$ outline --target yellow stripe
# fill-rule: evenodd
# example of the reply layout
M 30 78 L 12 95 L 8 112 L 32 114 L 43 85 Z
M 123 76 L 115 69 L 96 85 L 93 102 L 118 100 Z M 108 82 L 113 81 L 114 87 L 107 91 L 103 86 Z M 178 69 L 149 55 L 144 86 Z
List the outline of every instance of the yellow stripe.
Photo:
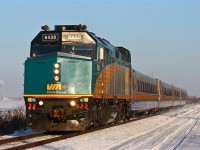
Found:
M 136 93 L 132 96 L 137 100 L 145 100 L 149 99 L 154 100 L 158 100 L 158 95 L 142 94 L 143 93 Z
M 162 97 L 161 95 L 161 100 L 173 100 L 173 97 L 171 96 L 164 96 Z
M 59 95 L 61 94 L 54 95 L 48 94 L 44 95 L 46 94 L 42 95 L 41 93 L 41 95 L 33 94 L 24 94 L 23 97 L 27 97 L 42 98 L 75 98 L 86 97 L 90 97 L 94 96 L 89 94 L 87 95 Z
M 119 99 L 131 99 L 131 96 L 116 96 L 118 100 Z

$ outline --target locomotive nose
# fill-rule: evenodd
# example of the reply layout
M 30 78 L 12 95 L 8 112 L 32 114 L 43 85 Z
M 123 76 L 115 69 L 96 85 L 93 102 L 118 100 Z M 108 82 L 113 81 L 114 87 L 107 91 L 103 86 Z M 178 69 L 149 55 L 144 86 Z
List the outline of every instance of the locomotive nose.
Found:
M 83 59 L 77 58 L 65 58 L 65 60 L 62 59 L 61 64 L 60 83 L 67 85 L 66 94 L 91 94 L 92 86 L 92 60 Z
M 50 57 L 40 58 L 39 62 L 38 59 L 32 59 L 25 62 L 26 71 L 25 78 L 25 90 L 24 88 L 25 94 L 40 95 L 48 94 L 54 95 L 67 94 L 71 94 L 75 95 L 80 94 L 87 94 L 87 95 L 92 93 L 92 60 L 90 59 L 81 58 L 69 57 L 56 56 L 52 56 Z

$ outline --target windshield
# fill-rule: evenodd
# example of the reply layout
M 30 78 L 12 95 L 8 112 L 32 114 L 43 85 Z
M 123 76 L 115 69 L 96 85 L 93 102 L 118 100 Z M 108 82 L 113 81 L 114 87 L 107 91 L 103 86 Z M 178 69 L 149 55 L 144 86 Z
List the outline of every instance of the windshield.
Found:
M 50 44 L 46 45 L 33 45 L 32 50 L 31 56 L 34 57 L 47 54 L 57 52 L 61 50 L 61 46 L 59 44 L 55 45 L 51 45 Z
M 75 44 L 77 45 L 63 45 L 63 47 L 62 52 L 72 54 L 84 56 L 91 57 L 93 56 L 93 45 L 81 45 Z
M 63 44 L 62 49 L 60 44 L 54 45 L 56 44 L 52 45 L 49 44 L 45 45 L 34 45 L 32 46 L 31 57 L 35 57 L 43 55 L 57 52 L 61 52 L 71 54 L 83 56 L 90 57 L 94 56 L 93 55 L 93 45 L 85 45 L 81 44 L 69 45 L 64 45 Z

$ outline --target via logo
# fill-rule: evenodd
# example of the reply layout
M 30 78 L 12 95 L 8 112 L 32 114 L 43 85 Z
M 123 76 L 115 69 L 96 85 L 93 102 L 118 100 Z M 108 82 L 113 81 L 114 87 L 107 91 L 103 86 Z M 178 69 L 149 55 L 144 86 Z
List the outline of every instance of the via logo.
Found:
M 66 90 L 67 89 L 67 85 L 63 84 L 47 84 L 47 91 L 60 90 Z

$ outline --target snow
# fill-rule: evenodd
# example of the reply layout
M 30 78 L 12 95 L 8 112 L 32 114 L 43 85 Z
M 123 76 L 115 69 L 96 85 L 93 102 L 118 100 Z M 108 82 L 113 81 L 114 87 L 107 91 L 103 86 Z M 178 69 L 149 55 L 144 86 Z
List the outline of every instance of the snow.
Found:
M 44 136 L 32 138 L 27 139 L 19 141 L 9 143 L 9 144 L 0 145 L 0 149 L 8 149 L 12 148 L 16 146 L 20 146 L 25 144 L 27 143 L 31 143 L 40 141 L 50 139 L 57 137 L 59 137 L 59 135 L 46 135 Z M 36 133 L 35 132 L 31 130 L 27 130 L 27 131 L 21 133 L 19 132 L 14 134 L 15 137 L 17 135 L 18 136 L 30 134 Z M 11 134 L 10 136 L 12 137 Z
M 159 115 L 118 126 L 109 128 L 94 132 L 63 140 L 55 142 L 34 148 L 35 149 L 69 149 L 86 150 L 115 149 L 200 149 L 200 120 L 199 122 L 200 114 L 200 105 L 191 105 L 189 106 L 184 106 L 183 108 L 169 111 L 169 112 Z
M 43 131 L 34 131 L 30 128 L 27 127 L 27 128 L 22 129 L 18 131 L 16 131 L 12 134 L 1 136 L 0 135 L 0 140 L 3 139 L 5 139 L 15 137 L 21 136 L 28 135 L 41 132 Z
M 129 149 L 169 149 L 186 150 L 190 149 L 193 150 L 200 149 L 200 104 L 196 105 L 188 105 L 183 107 L 179 109 L 175 109 L 163 114 L 155 116 L 132 122 L 122 125 L 101 130 L 67 139 L 36 147 L 31 149 L 39 149 L 43 150 L 48 149 L 61 149 L 94 150 L 92 149 L 98 150 L 102 149 L 107 150 L 116 149 L 120 150 Z M 3 109 L 14 108 L 17 106 L 24 106 L 24 100 L 5 99 L 0 101 L 0 110 Z M 17 131 L 13 134 L 10 135 L 0 136 L 0 140 L 11 137 L 19 136 L 36 133 L 42 131 L 32 131 L 29 127 L 27 130 L 23 130 Z

